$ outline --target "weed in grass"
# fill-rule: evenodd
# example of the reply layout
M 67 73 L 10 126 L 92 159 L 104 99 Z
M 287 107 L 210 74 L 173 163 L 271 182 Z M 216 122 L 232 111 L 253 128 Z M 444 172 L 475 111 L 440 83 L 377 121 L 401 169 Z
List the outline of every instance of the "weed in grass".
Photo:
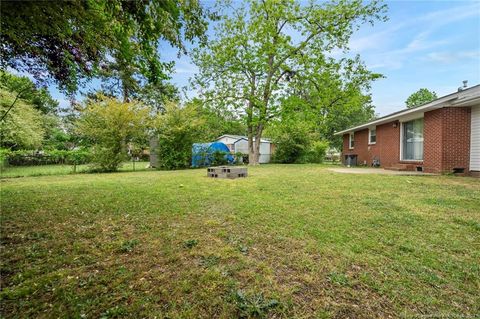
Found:
M 200 265 L 206 268 L 209 268 L 218 265 L 220 261 L 220 257 L 213 255 L 210 255 L 206 256 L 202 256 L 200 261 Z
M 231 245 L 235 247 L 238 251 L 245 255 L 247 254 L 249 249 L 247 245 L 244 244 L 242 239 L 239 237 L 235 235 L 229 235 L 231 236 L 227 236 L 227 242 Z
M 100 317 L 101 319 L 118 318 L 126 315 L 127 313 L 126 309 L 121 306 L 116 306 L 114 307 L 109 309 L 103 313 L 102 313 Z
M 190 239 L 185 241 L 184 240 L 183 246 L 184 248 L 191 249 L 196 246 L 198 245 L 199 241 L 195 239 Z
M 232 297 L 235 303 L 240 318 L 265 318 L 270 310 L 279 306 L 281 304 L 275 299 L 266 299 L 262 293 L 252 294 L 247 294 L 242 290 L 237 290 L 232 293 Z
M 448 208 L 454 208 L 458 205 L 458 201 L 454 199 L 450 198 L 442 198 L 438 197 L 440 198 L 429 198 L 425 199 L 425 201 L 427 204 L 434 205 L 439 207 Z
M 397 248 L 402 252 L 407 253 L 412 253 L 416 250 L 413 247 L 405 245 L 401 245 Z
M 26 238 L 29 240 L 36 240 L 51 239 L 52 237 L 51 235 L 46 232 L 31 232 L 27 234 Z
M 345 274 L 336 272 L 332 272 L 327 275 L 329 281 L 337 285 L 342 286 L 348 286 L 349 284 L 349 280 L 347 276 Z
M 467 220 L 455 217 L 453 220 L 456 224 L 464 226 L 471 227 L 473 230 L 480 231 L 480 222 L 472 220 Z
M 238 246 L 238 250 L 243 254 L 246 255 L 248 252 L 248 247 L 245 245 L 241 244 Z
M 47 250 L 39 244 L 36 243 L 29 247 L 28 248 L 26 253 L 26 257 L 33 260 L 36 259 L 44 257 L 48 254 Z
M 323 310 L 318 310 L 315 315 L 315 318 L 318 319 L 328 319 L 332 318 L 332 314 L 331 313 L 327 311 L 322 309 Z
M 123 242 L 118 250 L 119 252 L 124 253 L 128 253 L 133 251 L 136 246 L 140 243 L 140 241 L 136 239 L 132 239 L 134 240 L 127 240 Z

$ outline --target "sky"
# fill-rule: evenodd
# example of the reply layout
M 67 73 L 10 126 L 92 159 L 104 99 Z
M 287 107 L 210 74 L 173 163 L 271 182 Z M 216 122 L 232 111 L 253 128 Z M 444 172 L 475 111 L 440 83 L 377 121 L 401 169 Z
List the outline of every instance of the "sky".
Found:
M 374 26 L 366 25 L 353 35 L 349 44 L 352 54 L 358 53 L 371 71 L 383 74 L 385 78 L 375 81 L 371 90 L 373 102 L 376 108 L 376 113 L 381 116 L 397 111 L 405 107 L 405 101 L 411 93 L 423 88 L 435 91 L 439 97 L 455 92 L 465 79 L 469 86 L 480 84 L 480 1 L 407 1 L 385 1 L 389 8 L 387 15 L 389 19 L 387 22 L 377 22 Z M 175 60 L 175 72 L 172 76 L 171 82 L 182 88 L 188 85 L 188 80 L 197 70 L 188 56 L 177 57 L 177 50 L 165 45 L 160 45 L 161 55 L 165 61 Z M 53 85 L 48 88 L 54 97 L 64 106 L 68 105 L 68 100 Z M 195 90 L 189 87 L 188 96 L 195 96 Z M 88 85 L 89 89 L 98 86 L 98 82 L 93 82 Z M 207 6 L 213 3 L 203 1 Z

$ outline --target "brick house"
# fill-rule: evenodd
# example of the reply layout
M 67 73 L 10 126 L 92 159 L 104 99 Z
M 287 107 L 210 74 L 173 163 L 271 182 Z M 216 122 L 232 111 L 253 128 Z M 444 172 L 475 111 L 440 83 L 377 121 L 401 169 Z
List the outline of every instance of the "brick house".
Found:
M 343 136 L 343 145 L 342 160 L 345 165 L 377 165 L 386 169 L 403 170 L 415 170 L 436 173 L 443 173 L 454 172 L 480 176 L 480 84 L 440 98 L 416 108 L 402 110 L 349 129 L 341 131 L 334 134 Z

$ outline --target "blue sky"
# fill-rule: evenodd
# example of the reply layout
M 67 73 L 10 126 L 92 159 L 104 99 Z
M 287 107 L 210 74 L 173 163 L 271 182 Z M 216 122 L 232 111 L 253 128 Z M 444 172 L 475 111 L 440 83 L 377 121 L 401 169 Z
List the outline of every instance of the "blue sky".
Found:
M 464 80 L 468 80 L 469 86 L 480 84 L 480 1 L 387 1 L 389 21 L 375 25 L 362 27 L 351 39 L 350 46 L 352 53 L 359 53 L 371 71 L 383 74 L 386 78 L 379 80 L 373 84 L 372 91 L 373 102 L 379 115 L 384 115 L 398 110 L 404 107 L 404 103 L 409 95 L 420 88 L 427 88 L 434 91 L 440 96 L 455 92 Z M 188 80 L 197 70 L 187 55 L 177 58 L 177 51 L 161 44 L 160 48 L 164 60 L 176 60 L 176 71 L 172 76 L 172 82 L 181 87 L 188 86 Z M 54 97 L 60 100 L 62 105 L 68 104 L 68 100 L 52 85 L 50 89 Z M 92 89 L 98 84 L 94 82 L 88 85 Z M 195 91 L 190 89 L 188 96 L 195 95 Z M 207 5 L 213 4 L 207 1 Z

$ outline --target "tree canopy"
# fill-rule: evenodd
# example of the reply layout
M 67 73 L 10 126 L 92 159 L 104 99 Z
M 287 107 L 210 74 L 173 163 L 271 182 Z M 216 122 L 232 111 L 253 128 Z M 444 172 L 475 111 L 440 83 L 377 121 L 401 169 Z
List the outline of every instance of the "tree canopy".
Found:
M 47 89 L 43 88 L 37 88 L 33 82 L 28 77 L 16 75 L 4 71 L 0 71 L 0 104 L 1 146 L 13 149 L 26 148 L 37 148 L 43 144 L 45 138 L 49 138 L 58 125 L 58 118 L 57 113 L 58 103 L 49 93 Z
M 407 108 L 413 108 L 432 101 L 438 98 L 436 92 L 432 91 L 429 90 L 425 88 L 422 88 L 417 91 L 413 93 L 409 96 L 405 102 Z
M 0 123 L 0 135 L 1 147 L 4 147 L 14 149 L 24 148 L 31 149 L 39 147 L 44 139 L 45 131 L 43 126 L 44 120 L 43 114 L 27 101 L 22 99 L 18 100 L 16 92 L 10 92 L 4 89 L 0 89 L 0 109 L 2 114 L 7 114 Z M 15 108 L 9 108 L 16 99 Z
M 80 134 L 91 140 L 93 147 L 93 160 L 99 170 L 104 171 L 115 171 L 124 160 L 127 159 L 127 153 L 128 147 L 138 143 L 142 144 L 147 138 L 147 129 L 150 124 L 149 109 L 137 102 L 132 102 L 126 103 L 114 98 L 100 97 L 96 100 L 88 100 L 77 123 L 77 129 Z
M 42 87 L 36 87 L 34 83 L 28 77 L 16 75 L 5 71 L 0 71 L 0 77 L 1 87 L 5 90 L 17 94 L 19 98 L 25 100 L 35 108 L 45 114 L 49 114 L 56 113 L 58 110 L 59 102 L 52 98 L 52 97 L 46 88 Z
M 369 91 L 372 81 L 378 79 L 381 75 L 369 72 L 357 57 L 352 60 L 342 60 L 338 62 L 332 59 L 320 69 L 311 71 L 305 75 L 299 74 L 289 83 L 291 88 L 287 97 L 281 100 L 279 111 L 280 116 L 274 120 L 274 125 L 285 120 L 310 123 L 310 133 L 315 134 L 317 140 L 328 140 L 336 147 L 340 146 L 341 138 L 333 136 L 335 132 L 343 129 L 369 120 L 374 117 L 374 108 Z
M 204 39 L 204 33 L 207 27 L 206 13 L 196 0 L 186 1 L 162 0 L 149 1 L 145 0 L 137 1 L 106 0 L 96 1 L 72 0 L 74 1 L 2 1 L 1 36 L 1 62 L 2 68 L 10 67 L 19 71 L 30 72 L 38 82 L 53 80 L 66 92 L 75 92 L 81 81 L 96 76 L 112 77 L 122 82 L 121 87 L 125 94 L 134 88 L 137 81 L 144 80 L 154 84 L 165 78 L 172 64 L 161 62 L 158 48 L 159 40 L 164 40 L 181 51 L 185 50 L 184 41 L 190 41 L 196 38 Z
M 337 60 L 327 57 L 334 51 L 348 51 L 348 41 L 353 32 L 362 24 L 384 19 L 385 7 L 376 0 L 366 4 L 358 0 L 347 0 L 317 4 L 313 2 L 303 5 L 296 1 L 261 1 L 251 0 L 244 3 L 234 10 L 227 4 L 222 7 L 229 13 L 223 15 L 216 29 L 216 38 L 205 47 L 195 51 L 194 60 L 200 71 L 194 82 L 201 87 L 205 99 L 239 110 L 245 117 L 249 142 L 249 162 L 253 164 L 258 163 L 260 139 L 265 128 L 270 121 L 277 116 L 281 99 L 289 95 L 291 87 L 304 85 L 318 73 L 328 69 L 328 65 L 337 64 L 339 69 L 348 70 L 361 69 L 368 76 L 368 71 L 361 67 L 358 58 Z

